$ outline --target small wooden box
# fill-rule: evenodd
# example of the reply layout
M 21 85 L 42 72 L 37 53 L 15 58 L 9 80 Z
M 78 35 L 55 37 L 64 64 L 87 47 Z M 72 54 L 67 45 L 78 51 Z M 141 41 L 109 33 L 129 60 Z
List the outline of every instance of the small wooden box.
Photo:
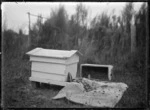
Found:
M 80 53 L 76 50 L 67 51 L 63 50 L 57 50 L 49 49 L 37 48 L 28 52 L 27 54 L 30 55 L 30 61 L 32 62 L 31 69 L 31 74 L 30 81 L 40 82 L 53 84 L 60 85 L 65 85 L 60 82 L 66 82 L 67 80 L 68 73 L 70 73 L 71 74 L 73 79 L 77 78 L 76 77 L 77 71 L 77 65 L 79 61 L 79 57 Z
M 80 67 L 80 74 L 83 78 L 84 74 L 83 76 L 83 70 L 82 72 L 83 68 L 83 67 L 87 67 L 91 68 L 92 67 L 94 71 L 94 68 L 99 68 L 100 69 L 107 68 L 107 75 L 109 80 L 113 79 L 112 78 L 112 72 L 113 66 L 111 65 L 107 65 L 93 64 L 81 64 Z M 93 79 L 98 79 L 96 80 L 100 79 L 97 77 Z M 99 74 L 101 74 L 100 72 Z

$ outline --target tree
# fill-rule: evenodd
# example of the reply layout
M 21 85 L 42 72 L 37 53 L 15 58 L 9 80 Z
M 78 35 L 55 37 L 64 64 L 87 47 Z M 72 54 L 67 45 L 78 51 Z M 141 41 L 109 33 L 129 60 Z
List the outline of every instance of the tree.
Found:
M 22 29 L 19 29 L 19 35 L 22 35 L 23 33 Z
M 128 49 L 131 53 L 132 52 L 133 46 L 131 43 L 133 43 L 133 39 L 134 41 L 133 36 L 132 36 L 131 35 L 131 25 L 132 21 L 131 23 L 133 16 L 134 18 L 133 14 L 134 16 L 134 6 L 132 2 L 128 3 L 125 5 L 125 7 L 122 12 L 122 21 L 124 25 L 123 27 L 124 29 L 123 28 L 124 32 L 124 33 L 126 37 L 127 38 L 121 38 L 125 40 L 123 40 L 123 44 L 129 43 L 127 44 L 129 45 L 125 48 L 128 48 L 127 51 Z M 135 35 L 133 33 L 132 33 L 132 35 Z M 125 47 L 125 45 L 123 46 Z
M 139 11 L 136 15 L 135 20 L 136 29 L 137 31 L 136 32 L 137 46 L 139 48 L 147 46 L 145 45 L 146 39 L 146 29 L 148 29 L 148 22 L 146 25 L 146 16 L 148 19 L 148 15 L 147 17 L 148 13 L 146 3 L 143 3 Z
M 39 16 L 36 23 L 34 24 L 31 35 L 32 37 L 33 44 L 35 44 L 35 46 L 39 46 L 44 48 L 63 49 L 61 48 L 66 46 L 62 46 L 67 42 L 63 40 L 68 38 L 68 16 L 66 11 L 64 7 L 65 6 L 60 5 L 58 9 L 56 10 L 51 10 L 51 15 L 49 19 L 47 19 L 43 24 L 42 21 L 40 14 Z
M 123 21 L 125 25 L 125 29 L 126 31 L 129 35 L 130 37 L 130 30 L 131 32 L 130 25 L 133 13 L 133 3 L 131 2 L 129 3 L 127 3 L 122 13 L 122 15 Z
M 99 21 L 101 26 L 103 26 L 107 28 L 108 28 L 110 23 L 110 19 L 108 15 L 107 14 L 103 12 L 100 17 Z
M 76 8 L 76 13 L 74 15 L 73 14 L 71 18 L 72 22 L 71 20 L 73 28 L 75 32 L 74 36 L 73 34 L 74 38 L 74 42 L 75 46 L 73 46 L 77 49 L 79 46 L 79 42 L 77 41 L 82 41 L 84 33 L 86 32 L 87 28 L 87 19 L 88 11 L 85 6 L 81 3 L 77 5 Z
M 95 28 L 97 24 L 97 16 L 93 18 L 90 24 L 91 26 L 91 28 Z
M 38 42 L 40 39 L 42 35 L 41 31 L 42 33 L 42 24 L 43 26 L 42 19 L 42 15 L 39 14 L 37 19 L 36 23 L 35 23 L 30 31 L 31 43 L 31 47 L 37 47 L 38 43 Z
M 81 3 L 77 5 L 76 9 L 75 20 L 76 18 L 76 23 L 83 26 L 86 26 L 87 22 L 87 19 L 88 11 L 85 6 Z
M 51 15 L 50 20 L 49 20 L 51 25 L 60 29 L 60 31 L 65 32 L 67 32 L 68 26 L 68 16 L 66 11 L 63 5 L 60 5 L 57 11 L 56 9 L 55 11 L 53 10 L 51 11 Z

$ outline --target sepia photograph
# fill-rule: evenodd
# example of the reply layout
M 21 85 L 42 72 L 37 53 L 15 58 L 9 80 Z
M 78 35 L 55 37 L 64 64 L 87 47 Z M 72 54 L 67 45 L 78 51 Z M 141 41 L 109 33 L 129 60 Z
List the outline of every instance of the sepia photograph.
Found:
M 141 108 L 146 109 L 148 106 L 148 71 L 149 67 L 148 62 L 149 24 L 148 9 L 148 2 L 2 2 L 1 7 L 1 52 L 0 51 L 1 59 L 1 107 L 5 109 L 14 108 Z

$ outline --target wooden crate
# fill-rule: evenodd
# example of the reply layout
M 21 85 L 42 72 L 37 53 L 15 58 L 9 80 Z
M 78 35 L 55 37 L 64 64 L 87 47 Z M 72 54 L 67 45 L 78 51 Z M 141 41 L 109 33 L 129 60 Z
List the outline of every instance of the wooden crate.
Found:
M 112 78 L 112 72 L 113 66 L 111 65 L 107 65 L 93 64 L 81 64 L 80 67 L 80 73 L 81 77 L 86 76 L 84 75 L 83 74 L 83 70 L 82 72 L 84 66 L 85 67 L 92 68 L 94 71 L 94 68 L 99 68 L 100 69 L 107 68 L 106 77 L 107 75 L 108 80 L 111 80 Z M 98 79 L 96 80 L 100 79 L 96 76 L 94 79 Z M 99 76 L 101 74 L 99 71 Z M 86 75 L 87 77 L 89 76 L 87 75 Z M 92 79 L 94 78 L 90 78 Z

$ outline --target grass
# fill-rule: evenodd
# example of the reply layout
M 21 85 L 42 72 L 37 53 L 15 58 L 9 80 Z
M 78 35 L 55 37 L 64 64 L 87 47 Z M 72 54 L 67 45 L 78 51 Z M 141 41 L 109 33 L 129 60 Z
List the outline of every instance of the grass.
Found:
M 31 83 L 28 78 L 30 77 L 30 68 L 31 70 L 29 59 L 24 59 L 20 56 L 16 58 L 10 58 L 6 56 L 4 61 L 3 68 L 3 106 L 6 108 L 34 108 L 87 108 L 87 106 L 74 103 L 69 101 L 65 99 L 56 100 L 52 100 L 52 96 L 53 98 L 61 89 L 60 87 L 49 85 L 45 85 L 43 84 L 40 88 L 36 88 L 36 89 L 32 87 Z M 146 78 L 143 72 L 142 75 L 138 75 L 141 74 L 137 72 L 123 71 L 115 69 L 114 72 L 114 76 L 112 81 L 117 82 L 122 82 L 126 83 L 129 87 L 118 104 L 117 103 L 116 108 L 138 108 L 145 107 L 146 105 L 146 87 L 145 82 L 146 84 Z
M 137 75 L 132 75 L 133 73 L 124 74 L 116 73 L 115 76 L 114 81 L 119 82 L 123 82 L 127 84 L 129 88 L 127 90 L 124 94 L 122 98 L 119 103 L 118 103 L 116 107 L 121 107 L 125 108 L 123 107 L 132 108 L 141 108 L 146 107 L 146 85 L 144 81 L 146 81 L 146 78 L 143 77 L 143 78 Z

